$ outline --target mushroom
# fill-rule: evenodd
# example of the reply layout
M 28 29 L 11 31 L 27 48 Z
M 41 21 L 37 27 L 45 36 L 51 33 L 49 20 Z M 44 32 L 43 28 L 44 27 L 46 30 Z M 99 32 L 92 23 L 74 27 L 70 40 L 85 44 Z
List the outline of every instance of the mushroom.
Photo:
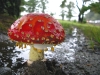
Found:
M 63 28 L 59 22 L 51 16 L 47 14 L 41 13 L 30 13 L 28 14 L 23 16 L 14 22 L 8 30 L 8 35 L 11 40 L 16 41 L 16 46 L 19 46 L 19 48 L 24 48 L 27 46 L 25 45 L 30 45 L 31 48 L 30 51 L 28 63 L 30 64 L 34 61 L 41 60 L 44 58 L 44 51 L 48 50 L 47 47 L 51 47 L 51 50 L 54 51 L 54 48 L 53 47 L 58 44 L 64 41 L 65 35 L 64 29 Z

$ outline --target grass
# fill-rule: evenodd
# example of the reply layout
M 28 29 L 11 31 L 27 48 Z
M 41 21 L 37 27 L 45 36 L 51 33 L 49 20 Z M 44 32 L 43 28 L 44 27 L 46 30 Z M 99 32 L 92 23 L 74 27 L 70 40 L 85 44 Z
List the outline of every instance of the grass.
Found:
M 71 34 L 72 32 L 73 27 L 70 23 L 69 25 L 68 22 L 60 20 L 59 21 L 62 25 L 65 30 L 67 30 L 67 34 Z
M 89 24 L 83 24 L 76 22 L 71 22 L 73 21 L 69 22 L 71 21 L 65 21 L 59 20 L 60 24 L 61 23 L 64 28 L 65 29 L 69 29 L 74 26 L 74 27 L 78 27 L 77 28 L 81 30 L 79 31 L 82 31 L 84 33 L 85 37 L 89 39 L 90 41 L 90 43 L 93 47 L 93 40 L 94 42 L 95 43 L 99 45 L 100 43 L 100 26 L 97 26 Z M 92 42 L 92 43 L 91 44 L 91 42 Z

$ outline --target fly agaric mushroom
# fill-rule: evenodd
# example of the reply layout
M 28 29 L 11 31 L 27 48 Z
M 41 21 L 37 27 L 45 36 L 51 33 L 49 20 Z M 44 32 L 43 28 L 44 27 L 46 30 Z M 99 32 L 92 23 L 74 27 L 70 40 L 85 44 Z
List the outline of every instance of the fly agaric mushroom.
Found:
M 14 22 L 11 26 L 11 27 L 8 31 L 8 35 L 10 38 L 12 40 L 17 42 L 16 45 L 20 47 L 18 48 L 25 47 L 27 46 L 25 45 L 30 45 L 31 49 L 30 50 L 29 61 L 33 61 L 31 62 L 38 60 L 42 60 L 44 57 L 44 51 L 42 50 L 47 50 L 47 47 L 51 47 L 52 52 L 54 50 L 53 47 L 55 45 L 60 43 L 64 41 L 65 35 L 64 29 L 63 28 L 59 22 L 49 15 L 48 14 L 40 13 L 31 13 L 26 15 L 25 15 L 20 18 Z

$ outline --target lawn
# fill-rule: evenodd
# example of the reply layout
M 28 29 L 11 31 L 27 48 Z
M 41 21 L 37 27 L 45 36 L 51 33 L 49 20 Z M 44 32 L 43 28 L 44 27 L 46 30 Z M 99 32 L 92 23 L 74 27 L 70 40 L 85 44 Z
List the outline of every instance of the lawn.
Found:
M 65 21 L 59 20 L 60 24 L 61 23 L 65 30 L 68 29 L 72 30 L 72 27 L 77 27 L 85 36 L 85 37 L 91 41 L 91 43 L 90 41 L 91 45 L 98 44 L 96 45 L 100 45 L 100 26 L 98 26 L 90 24 L 85 23 L 83 24 L 77 22 L 71 21 Z

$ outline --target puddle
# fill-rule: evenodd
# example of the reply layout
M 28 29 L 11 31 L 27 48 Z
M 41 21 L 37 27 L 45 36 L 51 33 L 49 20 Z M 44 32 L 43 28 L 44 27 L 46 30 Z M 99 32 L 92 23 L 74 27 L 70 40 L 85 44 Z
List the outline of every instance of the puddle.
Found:
M 84 41 L 84 37 L 82 35 L 80 35 L 77 33 L 77 28 L 74 28 L 74 30 L 72 31 L 72 34 L 70 38 L 67 38 L 67 35 L 65 41 L 60 44 L 59 45 L 55 46 L 55 51 L 54 52 L 51 52 L 50 50 L 46 52 L 45 52 L 45 58 L 47 58 L 47 59 L 54 59 L 60 63 L 65 63 L 65 62 L 74 62 L 75 61 L 75 53 L 77 51 L 77 48 L 78 48 L 78 43 L 77 43 L 79 40 L 78 39 L 80 38 L 82 40 L 80 41 L 81 43 Z M 81 37 L 80 36 L 81 36 Z M 79 37 L 79 38 L 78 37 Z

